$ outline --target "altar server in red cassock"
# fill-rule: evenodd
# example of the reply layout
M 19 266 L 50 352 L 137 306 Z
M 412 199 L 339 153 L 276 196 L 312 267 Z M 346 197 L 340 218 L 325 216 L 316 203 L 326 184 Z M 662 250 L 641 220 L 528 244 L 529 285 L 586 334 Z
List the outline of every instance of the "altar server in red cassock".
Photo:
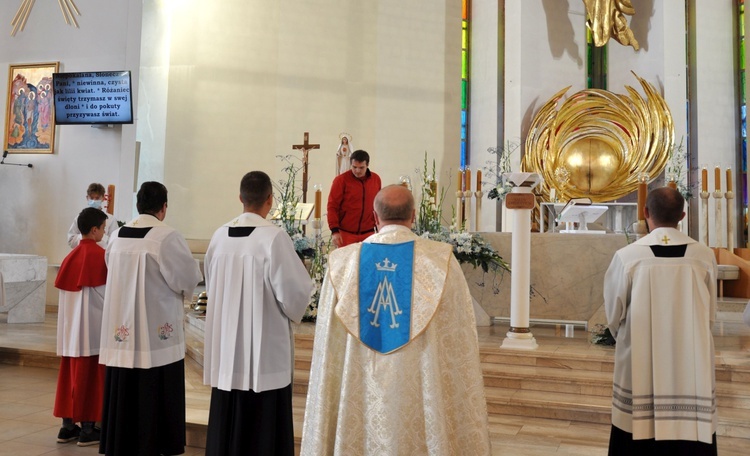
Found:
M 57 442 L 64 443 L 78 439 L 78 446 L 98 444 L 100 430 L 94 426 L 101 418 L 105 366 L 98 363 L 99 354 L 102 310 L 107 272 L 105 261 L 105 250 L 97 244 L 104 237 L 107 218 L 106 213 L 94 208 L 85 208 L 77 218 L 78 228 L 82 235 L 81 241 L 62 262 L 55 284 L 59 291 L 57 342 L 57 354 L 61 359 L 53 416 L 63 418 L 63 425 L 59 432 Z M 74 423 L 81 422 L 83 430 Z

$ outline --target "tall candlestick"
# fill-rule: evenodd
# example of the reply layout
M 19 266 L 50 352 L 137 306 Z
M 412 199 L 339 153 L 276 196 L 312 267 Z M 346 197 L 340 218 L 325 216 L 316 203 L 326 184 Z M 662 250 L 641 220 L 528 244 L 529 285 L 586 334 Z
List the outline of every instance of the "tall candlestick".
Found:
M 320 219 L 321 217 L 322 190 L 318 188 L 315 192 L 315 202 L 314 215 L 315 219 Z
M 708 172 L 706 167 L 705 166 L 702 168 L 701 175 L 701 186 L 702 192 L 707 192 L 708 190 Z
M 114 215 L 115 203 L 115 185 L 110 184 L 109 186 L 108 184 L 107 199 L 107 205 L 106 212 L 110 214 L 110 215 Z
M 647 195 L 647 189 L 648 179 L 647 175 L 641 175 L 639 179 L 638 187 L 637 200 L 637 214 L 638 220 L 645 220 L 645 207 Z
M 727 168 L 726 171 L 727 189 L 728 193 L 729 191 L 733 191 L 732 186 L 732 177 L 731 168 Z
M 470 170 L 467 166 L 465 169 L 465 191 L 470 191 L 471 187 L 471 172 Z
M 674 180 L 670 180 L 667 184 L 667 186 L 671 188 L 676 190 L 677 188 L 677 184 Z
M 720 166 L 717 165 L 715 168 L 715 191 L 721 191 L 721 184 L 720 182 L 721 170 Z
M 477 170 L 477 175 L 476 190 L 477 192 L 481 191 L 481 187 L 482 183 L 481 178 L 482 178 L 482 174 L 481 170 Z
M 458 171 L 457 180 L 457 190 L 458 192 L 462 192 L 463 191 L 462 182 L 463 174 L 462 170 L 459 169 Z

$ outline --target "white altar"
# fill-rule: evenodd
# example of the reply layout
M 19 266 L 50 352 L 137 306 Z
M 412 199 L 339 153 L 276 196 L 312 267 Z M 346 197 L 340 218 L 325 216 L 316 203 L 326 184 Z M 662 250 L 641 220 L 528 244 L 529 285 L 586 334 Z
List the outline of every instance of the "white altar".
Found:
M 624 233 L 628 227 L 637 221 L 637 203 L 624 203 L 611 202 L 607 203 L 594 203 L 598 206 L 604 206 L 609 209 L 595 222 L 603 227 L 607 232 L 614 233 Z M 558 228 L 556 220 L 558 216 L 566 204 L 562 203 L 544 202 L 540 204 L 542 215 L 540 218 L 540 232 L 558 232 Z
M 0 313 L 7 313 L 7 323 L 35 323 L 44 322 L 46 302 L 47 258 L 42 256 L 13 254 L 0 254 Z
M 606 322 L 603 309 L 603 289 L 604 275 L 615 252 L 628 244 L 624 234 L 585 234 L 531 233 L 530 307 L 530 319 L 538 321 L 561 322 L 592 326 Z M 480 268 L 474 268 L 470 265 L 462 265 L 463 269 L 473 297 L 490 317 L 506 318 L 510 316 L 510 274 L 504 271 L 484 273 Z M 511 262 L 511 233 L 481 233 L 482 237 L 495 248 L 506 261 Z

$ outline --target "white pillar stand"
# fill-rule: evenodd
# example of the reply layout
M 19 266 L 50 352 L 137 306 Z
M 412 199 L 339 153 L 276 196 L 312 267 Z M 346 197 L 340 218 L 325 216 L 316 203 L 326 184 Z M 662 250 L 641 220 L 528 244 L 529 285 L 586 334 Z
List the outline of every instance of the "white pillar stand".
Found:
M 705 244 L 703 245 L 709 246 L 709 213 L 708 215 L 709 208 L 708 206 L 709 192 L 705 191 L 700 192 L 701 204 L 701 218 L 700 229 L 701 241 Z
M 716 242 L 715 247 L 720 248 L 724 246 L 723 239 L 723 233 L 722 224 L 723 220 L 722 213 L 722 202 L 724 194 L 718 190 L 713 193 L 713 197 L 715 198 L 715 224 Z
M 464 191 L 465 211 L 465 227 L 464 231 L 468 232 L 472 232 L 472 204 L 472 200 L 473 192 L 469 191 Z
M 456 225 L 455 230 L 462 231 L 464 227 L 464 221 L 462 211 L 463 191 L 460 190 L 456 192 L 456 202 L 455 217 Z
M 473 194 L 476 196 L 476 207 L 475 216 L 476 220 L 475 225 L 475 232 L 481 232 L 481 215 L 483 191 L 477 191 Z
M 511 266 L 511 293 L 510 328 L 500 348 L 530 350 L 538 349 L 538 345 L 529 328 L 530 290 L 530 248 L 531 226 L 531 211 L 533 207 L 533 198 L 532 189 L 539 177 L 538 175 L 530 175 L 537 177 L 523 182 L 521 186 L 513 187 L 510 194 L 506 197 L 509 212 L 513 212 Z M 521 194 L 530 195 L 531 209 L 525 204 L 515 205 L 515 199 L 522 200 Z
M 311 226 L 313 229 L 314 238 L 316 242 L 320 241 L 320 240 L 322 236 L 322 226 L 321 219 L 317 218 L 319 219 L 313 219 L 311 223 Z

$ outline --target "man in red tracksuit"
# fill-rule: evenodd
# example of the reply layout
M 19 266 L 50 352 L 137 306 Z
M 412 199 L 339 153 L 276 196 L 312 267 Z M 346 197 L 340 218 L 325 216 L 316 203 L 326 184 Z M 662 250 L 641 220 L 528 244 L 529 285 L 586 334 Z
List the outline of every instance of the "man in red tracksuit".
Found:
M 351 171 L 337 175 L 332 184 L 327 205 L 327 214 L 328 224 L 332 234 L 332 242 L 337 248 L 361 241 L 373 234 L 375 230 L 373 202 L 376 195 L 381 190 L 381 180 L 379 176 L 368 169 L 370 156 L 365 150 L 356 150 L 350 156 Z

